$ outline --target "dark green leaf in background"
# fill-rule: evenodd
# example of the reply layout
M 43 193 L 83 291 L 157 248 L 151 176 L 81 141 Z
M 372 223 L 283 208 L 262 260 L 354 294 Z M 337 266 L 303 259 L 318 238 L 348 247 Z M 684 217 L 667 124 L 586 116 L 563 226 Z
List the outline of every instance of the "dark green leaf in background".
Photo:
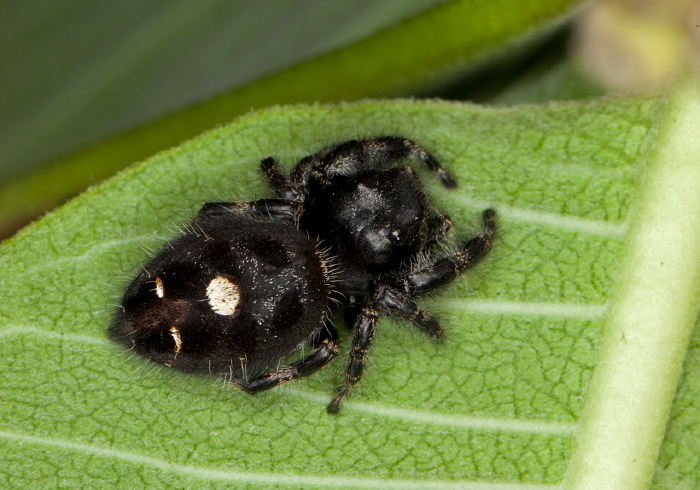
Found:
M 193 4 L 187 1 L 155 2 L 124 2 L 64 0 L 50 3 L 32 0 L 24 2 L 8 2 L 0 6 L 0 66 L 11 67 L 0 80 L 0 150 L 0 181 L 50 158 L 55 158 L 211 97 L 363 38 L 441 2 L 437 0 L 327 2 L 312 0 L 251 2 L 243 1 L 215 1 Z
M 0 32 L 7 37 L 5 57 L 0 47 L 0 63 L 10 67 L 0 81 L 0 158 L 9 175 L 16 175 L 23 168 L 125 130 L 117 136 L 56 161 L 41 170 L 0 186 L 0 235 L 16 221 L 29 219 L 129 165 L 254 109 L 286 103 L 344 101 L 370 97 L 406 96 L 448 85 L 497 53 L 505 56 L 504 44 L 516 51 L 550 31 L 575 2 L 568 0 L 520 2 L 514 10 L 510 0 L 484 2 L 472 0 L 393 2 L 322 2 L 306 0 L 299 2 L 213 2 L 194 6 L 187 2 L 169 2 L 159 5 L 100 2 L 88 5 L 64 1 L 42 15 L 32 16 L 32 3 L 8 4 L 0 16 L 9 25 Z

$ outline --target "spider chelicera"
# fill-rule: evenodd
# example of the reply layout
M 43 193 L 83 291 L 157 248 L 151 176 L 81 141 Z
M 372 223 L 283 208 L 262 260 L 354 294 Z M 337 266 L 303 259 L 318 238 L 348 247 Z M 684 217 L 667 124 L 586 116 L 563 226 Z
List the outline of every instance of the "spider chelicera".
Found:
M 431 207 L 416 171 L 399 163 L 408 158 L 420 161 L 436 174 L 444 187 L 456 188 L 455 181 L 430 153 L 413 141 L 402 137 L 392 136 L 349 141 L 325 148 L 301 160 L 288 176 L 271 156 L 260 162 L 264 174 L 276 197 L 249 202 L 206 203 L 190 225 L 147 263 L 129 286 L 109 330 L 110 338 L 148 359 L 182 371 L 222 375 L 240 389 L 253 394 L 311 374 L 328 364 L 339 353 L 338 336 L 329 314 L 336 308 L 342 308 L 353 335 L 344 379 L 326 410 L 336 414 L 346 394 L 361 378 L 380 312 L 406 319 L 434 340 L 444 337 L 443 328 L 435 318 L 418 306 L 413 299 L 443 286 L 480 261 L 491 249 L 495 231 L 495 210 L 483 211 L 481 232 L 445 255 L 431 249 L 447 235 L 453 223 Z M 282 362 L 301 347 L 311 344 L 313 349 L 303 357 L 286 365 Z

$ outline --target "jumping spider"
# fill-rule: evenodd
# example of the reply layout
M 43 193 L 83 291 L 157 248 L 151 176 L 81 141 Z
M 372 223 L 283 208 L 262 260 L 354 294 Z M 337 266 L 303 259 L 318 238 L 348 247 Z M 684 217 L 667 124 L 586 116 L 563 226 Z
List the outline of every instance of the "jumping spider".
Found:
M 432 209 L 415 170 L 398 162 L 410 157 L 421 161 L 448 188 L 457 187 L 454 180 L 432 155 L 414 141 L 399 137 L 383 137 L 348 141 L 326 148 L 301 160 L 287 177 L 271 156 L 261 162 L 262 170 L 276 198 L 250 202 L 206 203 L 186 230 L 146 264 L 126 292 L 109 331 L 111 338 L 150 360 L 182 371 L 223 375 L 236 387 L 253 394 L 313 373 L 329 363 L 338 353 L 337 331 L 328 317 L 336 302 L 342 305 L 353 334 L 344 380 L 326 410 L 337 414 L 344 397 L 361 377 L 380 311 L 406 319 L 434 340 L 444 336 L 441 324 L 416 304 L 414 298 L 442 286 L 476 264 L 490 251 L 495 231 L 495 211 L 484 210 L 482 230 L 447 256 L 430 251 L 451 229 L 450 219 Z M 300 359 L 280 367 L 280 362 L 308 343 L 314 350 Z

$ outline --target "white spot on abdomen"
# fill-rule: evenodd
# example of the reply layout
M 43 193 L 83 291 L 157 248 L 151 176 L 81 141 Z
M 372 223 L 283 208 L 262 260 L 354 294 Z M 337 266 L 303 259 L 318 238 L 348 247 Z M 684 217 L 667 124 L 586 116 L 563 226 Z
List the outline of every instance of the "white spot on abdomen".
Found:
M 158 298 L 163 298 L 164 296 L 164 286 L 162 281 L 160 277 L 156 277 L 155 282 L 155 291 Z
M 208 301 L 210 306 L 214 312 L 220 315 L 233 315 L 240 300 L 240 290 L 237 284 L 222 276 L 216 276 L 208 285 L 206 291 Z
M 172 337 L 175 343 L 175 354 L 180 353 L 182 345 L 182 342 L 179 331 L 176 327 L 171 327 L 170 330 L 170 334 Z

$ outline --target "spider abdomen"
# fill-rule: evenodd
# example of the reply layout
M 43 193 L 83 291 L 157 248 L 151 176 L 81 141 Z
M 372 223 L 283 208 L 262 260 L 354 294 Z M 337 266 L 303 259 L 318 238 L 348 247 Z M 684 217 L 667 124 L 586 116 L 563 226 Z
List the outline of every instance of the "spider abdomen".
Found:
M 330 285 L 321 256 L 315 241 L 300 233 L 292 222 L 267 220 L 230 212 L 211 219 L 206 215 L 198 217 L 185 233 L 170 243 L 144 267 L 125 294 L 122 308 L 110 330 L 112 338 L 130 347 L 145 357 L 183 371 L 206 372 L 231 376 L 254 375 L 287 356 L 320 330 L 328 308 Z

